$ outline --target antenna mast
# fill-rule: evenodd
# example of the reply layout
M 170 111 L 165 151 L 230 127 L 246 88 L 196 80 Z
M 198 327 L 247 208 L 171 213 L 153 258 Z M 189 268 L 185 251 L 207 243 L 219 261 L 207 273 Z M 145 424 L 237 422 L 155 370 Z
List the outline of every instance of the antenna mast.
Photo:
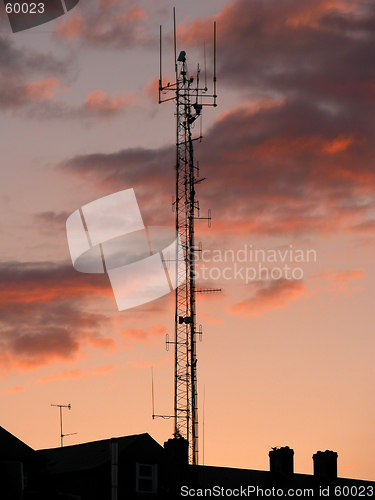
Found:
M 63 416 L 62 412 L 63 408 L 69 408 L 67 409 L 71 410 L 71 404 L 65 405 L 51 404 L 51 406 L 59 407 L 60 413 L 60 433 L 61 431 L 60 437 L 61 443 L 61 447 L 63 447 L 63 441 L 64 437 L 77 434 L 78 433 L 74 433 L 64 434 L 63 431 Z
M 181 51 L 177 58 L 176 25 L 175 8 L 173 12 L 174 28 L 174 63 L 176 79 L 175 83 L 163 85 L 161 57 L 161 44 L 162 32 L 160 27 L 160 58 L 159 103 L 174 100 L 176 104 L 176 197 L 174 204 L 176 215 L 176 227 L 185 258 L 176 260 L 177 283 L 181 283 L 176 289 L 175 320 L 175 342 L 167 342 L 175 345 L 175 357 L 174 376 L 175 380 L 174 405 L 174 437 L 187 439 L 189 447 L 189 462 L 194 465 L 198 465 L 198 420 L 196 334 L 201 334 L 201 328 L 197 332 L 196 313 L 196 294 L 201 291 L 196 289 L 195 276 L 195 254 L 202 250 L 195 246 L 195 219 L 207 219 L 210 227 L 211 216 L 209 211 L 208 217 L 199 217 L 199 203 L 195 198 L 195 185 L 205 179 L 199 179 L 199 170 L 194 158 L 193 141 L 201 140 L 202 136 L 193 139 L 192 130 L 194 123 L 201 115 L 203 106 L 216 106 L 216 23 L 214 23 L 214 92 L 211 96 L 207 92 L 206 82 L 204 88 L 200 86 L 198 69 L 196 79 L 189 75 L 186 55 L 185 51 Z M 174 97 L 167 97 L 173 91 Z

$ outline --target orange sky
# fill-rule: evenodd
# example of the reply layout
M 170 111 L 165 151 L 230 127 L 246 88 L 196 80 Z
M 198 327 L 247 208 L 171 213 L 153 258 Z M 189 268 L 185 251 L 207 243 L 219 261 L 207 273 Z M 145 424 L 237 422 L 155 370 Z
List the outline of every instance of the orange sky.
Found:
M 210 80 L 212 22 L 218 21 L 218 108 L 205 110 L 203 122 L 204 140 L 195 146 L 202 176 L 208 179 L 196 189 L 203 216 L 210 207 L 213 217 L 211 230 L 203 222 L 197 223 L 197 237 L 210 259 L 198 262 L 201 286 L 221 286 L 223 293 L 198 297 L 198 323 L 203 325 L 203 342 L 198 345 L 198 380 L 201 460 L 213 465 L 267 469 L 270 447 L 287 445 L 295 449 L 295 472 L 312 473 L 312 455 L 319 450 L 336 450 L 340 476 L 374 480 L 374 349 L 375 237 L 374 104 L 375 6 L 368 0 L 227 0 L 199 2 L 136 0 L 119 1 L 83 0 L 68 15 L 30 32 L 12 34 L 3 9 L 0 14 L 0 109 L 2 126 L 0 305 L 0 424 L 35 449 L 59 446 L 59 412 L 49 404 L 71 404 L 73 410 L 64 412 L 64 431 L 78 433 L 65 439 L 67 444 L 148 431 L 160 443 L 172 436 L 172 421 L 151 420 L 151 366 L 154 370 L 156 414 L 173 412 L 173 353 L 164 349 L 165 334 L 174 335 L 174 294 L 119 313 L 107 276 L 77 273 L 71 265 L 64 222 L 78 208 L 98 198 L 125 189 L 134 188 L 145 225 L 175 225 L 170 203 L 174 192 L 174 104 L 157 105 L 158 51 L 159 23 L 164 24 L 164 78 L 173 78 L 171 35 L 172 5 L 177 7 L 179 48 L 187 51 L 191 73 L 202 60 L 205 41 Z M 235 253 L 247 247 L 278 257 L 260 262 L 214 260 L 215 251 Z M 290 248 L 304 256 L 314 250 L 314 260 L 290 258 Z M 276 280 L 271 271 L 289 266 Z M 235 274 L 242 265 L 245 278 Z

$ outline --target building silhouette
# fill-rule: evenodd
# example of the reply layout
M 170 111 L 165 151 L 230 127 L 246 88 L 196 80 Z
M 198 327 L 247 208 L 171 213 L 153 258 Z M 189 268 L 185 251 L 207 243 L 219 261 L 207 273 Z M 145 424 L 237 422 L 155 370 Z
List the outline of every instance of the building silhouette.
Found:
M 0 426 L 0 500 L 121 500 L 149 498 L 164 499 L 174 499 L 195 496 L 210 497 L 292 496 L 328 498 L 361 496 L 372 497 L 375 492 L 375 481 L 366 481 L 337 477 L 337 453 L 332 451 L 319 451 L 313 455 L 313 475 L 294 473 L 294 452 L 290 447 L 274 448 L 269 452 L 270 466 L 269 471 L 210 466 L 194 466 L 188 464 L 188 448 L 186 439 L 170 439 L 162 446 L 146 433 L 36 451 Z

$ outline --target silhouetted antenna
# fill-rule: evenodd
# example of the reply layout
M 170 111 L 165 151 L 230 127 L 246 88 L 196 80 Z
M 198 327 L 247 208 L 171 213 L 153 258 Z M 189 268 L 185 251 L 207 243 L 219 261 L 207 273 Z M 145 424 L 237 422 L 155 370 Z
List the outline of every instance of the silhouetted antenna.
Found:
M 153 367 L 151 367 L 152 381 L 152 418 L 154 419 L 155 412 L 154 409 L 154 386 L 153 371 Z
M 60 411 L 60 431 L 61 447 L 63 447 L 63 441 L 64 437 L 72 435 L 76 435 L 78 433 L 72 433 L 64 434 L 63 431 L 63 418 L 62 409 L 65 408 L 71 409 L 71 405 L 70 404 L 66 405 L 63 405 L 51 404 L 51 406 L 59 407 Z
M 177 45 L 176 26 L 176 11 L 174 6 L 173 11 L 173 17 L 174 35 L 174 62 L 175 66 L 176 82 L 178 78 L 178 73 L 177 54 Z
M 214 96 L 213 94 L 214 102 L 214 107 L 218 106 L 217 105 L 217 101 L 216 103 L 217 97 L 217 91 L 216 87 L 217 83 L 216 68 L 216 50 L 217 44 L 216 37 L 217 39 L 216 20 L 214 23 L 214 74 L 213 78 L 214 90 Z
M 162 27 L 160 24 L 160 49 L 159 58 L 160 62 L 159 75 L 159 104 L 161 101 L 162 81 Z
M 207 73 L 206 56 L 206 47 L 204 42 L 204 61 L 205 77 L 205 90 L 209 90 L 207 88 Z
M 155 408 L 154 410 L 155 405 L 154 388 L 153 369 L 153 367 L 151 367 L 152 381 L 152 419 L 159 418 L 165 419 L 174 418 L 174 416 L 164 415 L 159 415 L 155 414 Z
M 195 185 L 202 182 L 205 178 L 199 178 L 199 169 L 194 158 L 193 142 L 202 138 L 202 133 L 196 138 L 192 138 L 192 130 L 197 119 L 202 117 L 203 106 L 216 106 L 216 24 L 214 24 L 214 77 L 213 94 L 208 94 L 206 78 L 206 56 L 204 50 L 205 66 L 205 85 L 202 89 L 200 82 L 200 66 L 197 67 L 196 81 L 189 75 L 186 54 L 183 50 L 177 55 L 177 38 L 176 11 L 174 7 L 173 12 L 173 28 L 175 83 L 163 85 L 160 63 L 159 103 L 174 100 L 176 104 L 177 130 L 176 137 L 176 196 L 172 203 L 176 216 L 176 228 L 184 258 L 176 258 L 175 262 L 179 285 L 176 289 L 175 318 L 175 339 L 172 343 L 167 336 L 166 345 L 173 344 L 175 349 L 174 390 L 174 438 L 186 438 L 189 446 L 189 462 L 194 465 L 198 464 L 198 410 L 197 377 L 196 336 L 201 337 L 202 330 L 197 328 L 196 311 L 195 259 L 190 254 L 202 253 L 202 246 L 195 246 L 195 220 L 208 220 L 209 228 L 211 224 L 211 209 L 206 217 L 199 217 L 199 203 L 195 198 Z M 163 96 L 172 92 L 174 97 Z M 162 51 L 162 44 L 160 40 L 160 58 Z M 206 289 L 205 293 L 209 293 L 212 289 Z M 171 418 L 168 416 L 159 416 L 163 418 Z M 153 413 L 153 418 L 158 416 Z
M 204 465 L 204 456 L 205 446 L 204 448 L 205 442 L 205 385 L 204 383 L 203 392 L 203 421 L 202 430 L 203 446 L 203 450 L 202 465 Z
M 220 288 L 198 288 L 197 290 L 196 288 L 196 293 L 202 293 L 200 294 L 211 293 L 218 293 L 222 291 L 222 289 Z

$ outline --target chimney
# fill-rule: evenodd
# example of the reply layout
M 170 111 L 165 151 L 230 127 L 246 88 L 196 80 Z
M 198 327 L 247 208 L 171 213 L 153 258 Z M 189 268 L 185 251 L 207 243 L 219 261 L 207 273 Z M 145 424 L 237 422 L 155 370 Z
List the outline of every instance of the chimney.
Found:
M 270 464 L 270 473 L 276 473 L 281 474 L 285 476 L 289 476 L 293 475 L 294 469 L 293 456 L 294 458 L 294 450 L 287 446 L 279 448 L 274 448 L 269 452 Z
M 327 450 L 323 452 L 319 451 L 313 455 L 314 469 L 314 476 L 325 479 L 329 480 L 333 480 L 337 478 L 337 463 L 338 453 L 331 451 Z
M 182 437 L 175 437 L 167 440 L 164 444 L 164 448 L 175 460 L 177 462 L 181 465 L 188 465 L 188 441 Z

